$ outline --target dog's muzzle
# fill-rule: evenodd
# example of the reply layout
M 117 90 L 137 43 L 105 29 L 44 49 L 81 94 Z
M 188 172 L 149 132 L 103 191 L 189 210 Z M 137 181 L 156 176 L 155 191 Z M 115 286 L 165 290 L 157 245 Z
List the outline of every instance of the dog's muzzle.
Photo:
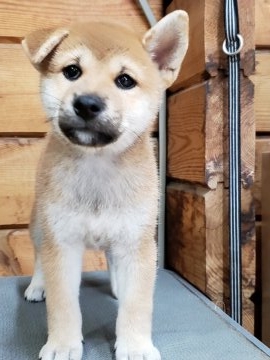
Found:
M 116 141 L 120 134 L 119 129 L 105 116 L 106 104 L 102 98 L 96 95 L 93 94 L 89 95 L 82 95 L 74 98 L 73 105 L 74 114 L 68 115 L 63 112 L 59 120 L 59 126 L 64 135 L 73 143 L 78 145 L 91 146 L 97 147 L 106 145 Z

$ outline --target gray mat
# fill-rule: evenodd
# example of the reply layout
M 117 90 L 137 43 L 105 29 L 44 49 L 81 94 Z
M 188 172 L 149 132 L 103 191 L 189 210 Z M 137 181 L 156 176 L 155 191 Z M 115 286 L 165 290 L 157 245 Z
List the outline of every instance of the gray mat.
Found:
M 159 348 L 163 360 L 251 360 L 270 359 L 267 355 L 260 350 L 228 321 L 207 301 L 202 300 L 196 291 L 194 292 L 187 284 L 174 274 L 167 271 L 159 271 L 155 295 L 155 306 L 153 324 L 153 337 L 155 345 Z M 45 303 L 30 304 L 23 300 L 23 293 L 29 282 L 29 278 L 25 277 L 0 278 L 0 360 L 37 360 L 39 351 L 46 340 L 46 314 Z M 115 339 L 114 333 L 117 310 L 117 301 L 113 299 L 110 293 L 108 277 L 106 272 L 84 273 L 82 282 L 80 299 L 83 316 L 83 334 L 85 339 L 84 354 L 83 360 L 105 360 L 114 359 L 113 350 Z

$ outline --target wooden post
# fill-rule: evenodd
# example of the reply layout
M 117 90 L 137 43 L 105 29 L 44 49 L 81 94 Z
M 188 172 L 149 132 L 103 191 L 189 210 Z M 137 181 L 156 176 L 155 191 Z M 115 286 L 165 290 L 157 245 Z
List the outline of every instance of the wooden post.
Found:
M 168 179 L 167 200 L 167 265 L 176 270 L 205 293 L 217 304 L 229 311 L 228 224 L 228 154 L 227 81 L 226 71 L 227 67 L 227 60 L 222 51 L 222 44 L 224 40 L 223 1 L 209 0 L 190 1 L 186 0 L 174 0 L 167 10 L 183 9 L 187 11 L 190 17 L 190 45 L 178 79 L 172 87 L 168 102 L 168 162 L 167 173 Z M 255 292 L 255 258 L 254 254 L 255 238 L 255 219 L 252 190 L 254 178 L 255 146 L 255 130 L 253 98 L 254 94 L 253 85 L 248 77 L 254 69 L 254 1 L 240 0 L 239 5 L 241 34 L 246 41 L 241 54 L 241 115 L 242 137 L 241 142 L 242 164 L 242 231 L 241 235 L 243 263 L 243 324 L 249 330 L 254 333 L 254 305 L 250 298 Z
M 262 341 L 268 346 L 270 346 L 270 190 L 269 192 L 270 184 L 270 152 L 262 154 L 262 254 L 262 319 Z

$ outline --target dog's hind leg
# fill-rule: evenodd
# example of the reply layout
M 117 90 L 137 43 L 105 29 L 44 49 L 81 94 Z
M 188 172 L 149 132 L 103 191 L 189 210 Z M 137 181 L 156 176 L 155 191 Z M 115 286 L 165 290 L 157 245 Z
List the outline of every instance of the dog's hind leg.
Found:
M 110 276 L 110 280 L 111 286 L 112 295 L 117 299 L 118 299 L 118 294 L 117 275 L 117 265 L 113 258 L 112 254 L 110 251 L 106 251 L 106 256 L 108 268 Z
M 35 257 L 36 255 L 34 273 L 30 284 L 25 291 L 24 295 L 26 300 L 32 302 L 39 302 L 45 300 L 44 278 L 41 265 L 41 261 L 39 251 L 36 251 Z
M 43 301 L 45 298 L 44 277 L 41 262 L 40 248 L 41 248 L 42 237 L 43 237 L 41 228 L 35 215 L 35 208 L 32 214 L 32 218 L 30 228 L 30 235 L 33 242 L 34 247 L 35 251 L 35 262 L 34 273 L 30 284 L 24 293 L 25 299 L 31 302 L 36 302 Z

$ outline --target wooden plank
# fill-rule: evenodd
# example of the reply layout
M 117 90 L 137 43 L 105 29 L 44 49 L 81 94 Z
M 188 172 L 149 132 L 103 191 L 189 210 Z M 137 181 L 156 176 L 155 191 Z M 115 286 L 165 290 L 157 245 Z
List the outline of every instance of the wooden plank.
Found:
M 270 137 L 257 137 L 256 140 L 256 151 L 255 172 L 255 180 L 253 190 L 255 204 L 256 210 L 256 215 L 261 215 L 261 184 L 262 178 L 261 180 L 262 168 L 262 159 L 263 153 L 268 152 L 270 152 Z
M 270 2 L 267 0 L 256 0 L 255 3 L 255 38 L 256 46 L 259 47 L 270 47 L 270 40 L 269 36 L 270 30 L 270 25 L 269 21 L 270 15 Z
M 138 4 L 131 0 L 113 0 L 109 1 L 99 0 L 95 1 L 81 0 L 79 3 L 72 0 L 59 1 L 47 0 L 37 2 L 29 0 L 8 0 L 0 3 L 0 36 L 5 37 L 15 37 L 17 38 L 24 37 L 26 33 L 30 32 L 37 28 L 52 27 L 68 24 L 73 21 L 102 21 L 107 20 L 130 24 L 133 27 L 138 31 L 145 31 L 148 27 L 147 22 Z M 162 2 L 159 0 L 149 0 L 150 5 L 153 10 L 156 17 L 160 19 L 162 8 Z
M 225 38 L 224 31 L 224 2 L 221 0 L 202 0 L 198 1 L 182 0 L 174 0 L 167 9 L 167 13 L 177 9 L 182 9 L 188 12 L 190 19 L 190 43 L 188 51 L 183 63 L 181 73 L 176 81 L 170 89 L 173 92 L 181 88 L 190 86 L 192 84 L 200 82 L 210 76 L 216 76 L 218 73 L 218 69 L 227 67 L 227 59 L 222 50 L 222 45 Z M 241 66 L 244 70 L 245 75 L 249 76 L 254 70 L 255 65 L 254 52 L 255 47 L 254 30 L 255 17 L 254 10 L 254 0 L 239 0 L 238 2 L 241 33 L 245 40 L 243 48 L 241 52 Z
M 40 99 L 39 94 L 29 94 L 27 95 L 23 92 L 20 96 L 19 92 L 17 95 L 0 95 L 0 106 L 1 112 L 0 131 L 1 135 L 10 136 L 30 135 L 33 136 L 33 135 L 37 137 L 42 136 L 47 132 L 49 128 L 49 124 L 44 113 L 40 103 Z
M 219 184 L 215 190 L 208 190 L 202 187 L 193 185 L 170 183 L 167 188 L 167 265 L 179 273 L 211 298 L 217 305 L 229 312 L 229 259 L 227 203 L 228 191 L 223 189 L 223 184 Z M 242 262 L 243 276 L 242 280 L 243 288 L 243 326 L 254 334 L 255 326 L 254 318 L 255 306 L 251 298 L 255 295 L 256 277 L 256 257 L 255 220 L 251 189 L 242 189 Z
M 28 224 L 34 195 L 36 168 L 44 142 L 44 139 L 29 139 L 16 138 L 12 139 L 0 139 L 0 171 L 1 175 L 0 180 L 0 225 L 24 224 Z
M 187 180 L 205 183 L 205 139 L 204 124 L 205 116 L 204 111 L 206 107 L 206 85 L 204 84 L 199 86 L 176 94 L 169 98 L 168 107 L 168 160 L 167 175 L 172 178 L 183 180 Z
M 217 76 L 201 84 L 175 94 L 169 97 L 168 106 L 168 160 L 167 175 L 174 179 L 200 183 L 207 186 L 211 189 L 216 188 L 218 182 L 227 181 L 228 174 L 227 169 L 228 127 L 226 98 L 225 93 L 227 85 L 227 79 L 221 76 Z M 248 188 L 252 186 L 254 177 L 255 155 L 254 147 L 255 141 L 255 126 L 253 104 L 253 84 L 247 77 L 241 76 L 241 124 L 242 130 L 241 144 L 242 166 L 242 182 L 244 187 Z
M 0 45 L 0 70 L 1 76 L 0 99 L 1 118 L 0 125 L 0 132 L 7 134 L 11 133 L 12 135 L 26 133 L 37 134 L 44 134 L 48 129 L 48 123 L 45 122 L 45 115 L 42 108 L 39 93 L 39 77 L 38 73 L 29 62 L 19 45 Z
M 242 288 L 243 310 L 243 326 L 254 335 L 255 327 L 255 305 L 252 299 L 254 296 L 256 289 L 256 238 L 255 215 L 252 189 L 242 189 L 241 193 L 242 205 L 241 215 L 242 219 L 241 228 L 242 252 Z
M 0 276 L 17 275 L 21 275 L 22 273 L 20 265 L 17 258 L 15 256 L 8 242 L 8 237 L 9 231 L 7 230 L 0 230 Z
M 207 65 L 205 63 L 205 48 L 204 44 L 205 38 L 204 26 L 205 18 L 205 1 L 200 1 L 174 0 L 167 9 L 167 13 L 180 9 L 187 11 L 189 15 L 189 24 L 190 28 L 189 32 L 190 36 L 189 43 L 189 47 L 185 58 L 183 62 L 181 71 L 179 77 L 170 89 L 173 93 L 181 87 L 186 87 L 193 83 L 196 83 L 202 81 L 205 75 Z M 214 64 L 212 72 L 215 74 L 217 70 L 216 64 L 217 60 L 213 59 L 212 63 Z M 219 9 L 218 5 L 215 9 Z
M 262 259 L 262 222 L 260 221 L 256 221 L 255 225 L 256 237 L 256 245 L 255 249 L 256 253 L 256 277 L 255 292 L 251 299 L 254 303 L 255 310 L 254 313 L 254 333 L 257 338 L 260 339 L 262 338 L 262 273 L 261 269 Z
M 223 180 L 223 103 L 222 99 L 223 95 L 222 80 L 219 76 L 199 85 L 178 93 L 169 98 L 168 109 L 168 168 L 167 175 L 172 178 L 194 182 L 198 182 L 212 188 L 216 188 L 218 182 Z
M 241 174 L 242 186 L 246 189 L 250 189 L 253 185 L 254 180 L 255 162 L 255 124 L 254 101 L 254 86 L 252 82 L 246 77 L 241 75 L 240 79 L 241 89 Z
M 166 261 L 168 266 L 177 272 L 205 293 L 206 287 L 206 250 L 204 233 L 200 235 L 200 231 L 205 231 L 205 202 L 204 195 L 205 191 L 201 194 L 195 192 L 186 191 L 185 186 L 181 184 L 169 184 L 167 188 L 167 224 L 166 229 L 167 248 Z
M 223 274 L 224 270 L 223 255 L 223 190 L 220 184 L 216 190 L 208 190 L 202 187 L 183 184 L 170 183 L 167 188 L 167 264 L 183 276 L 189 281 L 213 299 L 219 302 L 221 295 L 223 300 Z
M 262 159 L 262 253 L 262 296 L 262 341 L 268 346 L 270 346 L 270 260 L 269 262 L 270 254 L 270 194 L 269 190 L 270 178 L 270 153 L 264 153 Z
M 269 67 L 270 59 L 270 51 L 256 51 L 256 71 L 254 75 L 249 78 L 254 82 L 255 88 L 255 105 L 256 127 L 256 132 L 270 132 L 270 116 L 269 118 L 270 110 L 270 104 L 269 100 L 270 88 L 270 65 Z
M 0 230 L 0 276 L 19 275 L 32 275 L 34 267 L 34 252 L 32 243 L 30 239 L 28 229 L 11 230 Z M 83 271 L 106 270 L 107 266 L 105 257 L 103 252 L 100 251 L 86 250 L 83 263 Z
M 37 94 L 39 86 L 39 76 L 38 72 L 30 63 L 23 51 L 21 45 L 15 44 L 0 44 L 0 62 L 1 82 L 0 93 L 1 97 L 4 95 L 33 94 Z

